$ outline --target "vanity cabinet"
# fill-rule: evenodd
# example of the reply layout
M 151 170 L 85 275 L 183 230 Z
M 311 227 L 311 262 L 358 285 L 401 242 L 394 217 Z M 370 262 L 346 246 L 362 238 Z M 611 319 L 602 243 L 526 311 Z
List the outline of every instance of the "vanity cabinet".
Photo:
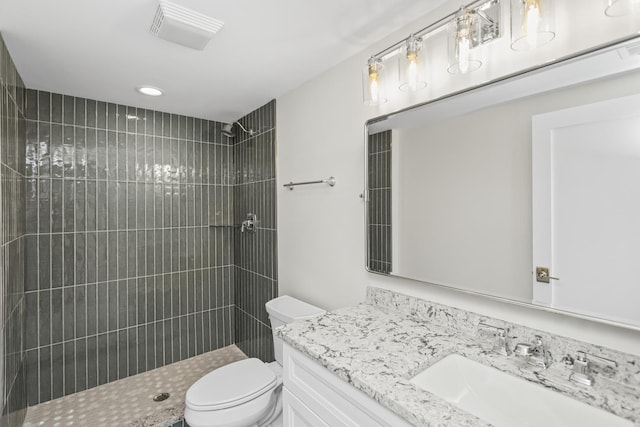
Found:
M 404 427 L 412 426 L 408 422 L 384 407 L 370 397 L 322 367 L 317 363 L 285 343 L 283 355 L 283 414 L 285 427 L 318 427 L 323 426 L 339 427 L 346 426 L 353 427 L 357 426 L 370 427 Z

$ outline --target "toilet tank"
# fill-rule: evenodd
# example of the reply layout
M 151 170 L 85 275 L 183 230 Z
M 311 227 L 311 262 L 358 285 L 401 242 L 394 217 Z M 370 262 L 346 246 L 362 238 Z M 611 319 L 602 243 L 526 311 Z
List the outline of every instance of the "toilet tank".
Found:
M 265 304 L 266 309 L 268 313 L 272 329 L 273 335 L 275 357 L 277 362 L 282 365 L 282 350 L 283 344 L 280 338 L 278 338 L 275 329 L 280 326 L 290 323 L 297 320 L 302 320 L 312 318 L 326 313 L 326 311 L 317 307 L 289 296 L 285 295 L 269 301 Z

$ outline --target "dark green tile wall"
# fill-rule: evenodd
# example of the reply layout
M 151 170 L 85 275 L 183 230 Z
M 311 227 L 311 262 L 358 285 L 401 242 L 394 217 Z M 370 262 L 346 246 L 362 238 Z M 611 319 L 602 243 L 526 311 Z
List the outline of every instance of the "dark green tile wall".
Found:
M 233 212 L 234 170 L 233 142 L 221 136 L 221 123 L 41 91 L 26 90 L 26 164 L 27 202 L 26 339 L 29 404 L 36 404 L 191 357 L 233 343 L 235 285 Z
M 25 148 L 24 127 L 24 86 L 1 36 L 0 37 L 0 300 L 0 399 L 1 416 L 0 426 L 17 426 L 22 424 L 26 411 L 24 332 L 25 302 L 24 296 L 25 236 L 25 165 L 24 152 Z
M 273 361 L 273 345 L 270 325 L 264 304 L 269 300 L 277 296 L 277 252 L 276 207 L 276 134 L 275 100 L 243 117 L 239 120 L 245 128 L 253 130 L 255 135 L 250 135 L 237 128 L 234 140 L 233 152 L 235 168 L 234 209 L 235 222 L 239 223 L 245 219 L 247 212 L 256 214 L 259 222 L 255 233 L 241 232 L 235 229 L 235 287 L 236 318 L 235 322 L 236 344 L 250 357 L 257 357 L 265 361 Z

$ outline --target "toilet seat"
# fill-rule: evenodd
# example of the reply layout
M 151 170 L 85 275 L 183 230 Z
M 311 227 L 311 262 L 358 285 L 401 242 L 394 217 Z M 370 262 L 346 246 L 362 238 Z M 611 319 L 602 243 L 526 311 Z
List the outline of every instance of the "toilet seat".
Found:
M 234 407 L 255 399 L 259 396 L 268 392 L 278 386 L 278 379 L 273 370 L 260 360 L 255 358 L 250 358 L 223 366 L 213 371 L 201 378 L 188 389 L 185 398 L 186 406 L 196 411 L 215 411 Z

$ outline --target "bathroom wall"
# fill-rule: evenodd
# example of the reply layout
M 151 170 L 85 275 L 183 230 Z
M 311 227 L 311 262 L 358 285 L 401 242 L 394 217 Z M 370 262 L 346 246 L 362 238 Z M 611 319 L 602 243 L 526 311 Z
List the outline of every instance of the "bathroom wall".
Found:
M 233 150 L 235 169 L 234 204 L 234 223 L 240 224 L 249 212 L 256 214 L 259 222 L 255 233 L 235 231 L 235 264 L 236 344 L 250 357 L 257 357 L 265 361 L 273 360 L 273 345 L 270 324 L 264 305 L 269 300 L 277 296 L 277 261 L 276 198 L 276 156 L 275 119 L 276 101 L 271 102 L 243 117 L 239 120 L 245 128 L 254 130 L 255 135 L 251 136 L 234 126 L 235 136 Z
M 338 179 L 335 187 L 320 187 L 297 193 L 278 187 L 278 245 L 280 293 L 293 295 L 325 308 L 332 309 L 364 301 L 367 285 L 372 285 L 539 329 L 635 354 L 640 354 L 640 333 L 599 323 L 487 299 L 409 280 L 381 276 L 365 272 L 365 244 L 364 205 L 359 196 L 364 191 L 364 124 L 368 119 L 426 101 L 446 89 L 451 89 L 491 78 L 490 72 L 501 73 L 504 69 L 497 67 L 487 67 L 474 76 L 444 77 L 440 80 L 429 80 L 429 86 L 422 93 L 398 95 L 382 106 L 373 108 L 363 105 L 361 76 L 368 57 L 456 10 L 460 3 L 450 1 L 436 10 L 359 53 L 278 99 L 278 182 L 302 179 L 317 179 L 332 175 Z M 557 40 L 541 49 L 536 55 L 556 57 L 615 39 L 640 24 L 637 18 L 607 18 L 601 9 L 593 12 L 598 15 L 597 22 L 585 19 L 564 20 L 566 15 L 556 21 L 556 25 L 572 26 L 572 31 L 558 32 Z M 557 5 L 563 8 L 581 8 L 581 19 L 585 14 L 584 1 L 568 0 Z M 444 59 L 430 55 L 432 71 L 441 65 L 446 66 L 446 42 L 443 47 Z M 503 64 L 506 68 L 524 65 L 524 59 Z M 529 58 L 530 53 L 521 53 L 523 58 Z M 589 7 L 602 7 L 597 2 Z M 491 60 L 500 60 L 495 54 Z
M 228 139 L 221 136 L 221 123 L 34 90 L 26 90 L 27 179 L 26 294 L 26 338 L 29 405 L 42 402 L 175 362 L 234 342 L 234 311 L 233 222 L 233 149 Z
M 0 281 L 0 405 L 1 411 L 0 426 L 12 426 L 21 425 L 25 415 L 26 403 L 25 376 L 26 369 L 23 337 L 25 308 L 24 287 L 25 239 L 25 171 L 24 152 L 25 148 L 24 129 L 24 84 L 0 35 Z

